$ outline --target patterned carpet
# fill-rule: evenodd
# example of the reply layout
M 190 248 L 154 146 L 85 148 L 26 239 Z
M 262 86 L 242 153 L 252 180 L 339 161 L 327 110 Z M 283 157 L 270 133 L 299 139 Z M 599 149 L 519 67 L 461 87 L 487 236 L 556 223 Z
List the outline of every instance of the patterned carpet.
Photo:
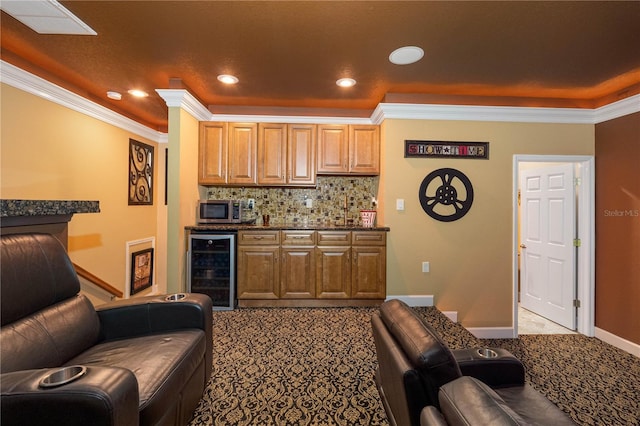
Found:
M 389 425 L 372 376 L 377 364 L 370 323 L 371 313 L 377 308 L 264 308 L 214 312 L 213 342 L 214 346 L 212 378 L 194 415 L 191 426 L 206 425 Z M 430 322 L 452 349 L 480 346 L 495 346 L 507 348 L 526 365 L 528 381 L 582 425 L 640 425 L 640 359 L 595 339 L 578 335 L 556 336 L 522 336 L 518 339 L 480 341 L 460 325 L 453 323 L 435 308 L 416 308 L 417 312 Z

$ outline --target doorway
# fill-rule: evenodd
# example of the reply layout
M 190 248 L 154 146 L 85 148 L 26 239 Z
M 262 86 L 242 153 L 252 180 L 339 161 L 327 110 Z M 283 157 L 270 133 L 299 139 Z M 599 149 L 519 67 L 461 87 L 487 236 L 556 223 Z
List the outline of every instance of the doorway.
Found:
M 595 253 L 594 245 L 595 237 L 595 195 L 594 160 L 592 156 L 557 156 L 515 155 L 513 166 L 514 210 L 513 254 L 513 294 L 514 306 L 513 311 L 514 337 L 518 336 L 518 309 L 520 300 L 521 281 L 520 258 L 522 251 L 520 237 L 520 226 L 522 222 L 522 215 L 520 207 L 520 182 L 522 177 L 537 174 L 526 171 L 538 169 L 557 170 L 562 167 L 574 170 L 576 174 L 569 179 L 575 182 L 575 191 L 576 197 L 575 212 L 570 212 L 567 217 L 574 222 L 567 225 L 576 230 L 576 238 L 575 259 L 571 258 L 569 269 L 576 278 L 565 278 L 573 282 L 567 285 L 575 285 L 575 295 L 571 287 L 571 305 L 574 298 L 578 301 L 577 315 L 573 322 L 574 327 L 579 333 L 593 337 L 595 330 L 594 321 Z M 570 306 L 564 308 L 569 315 L 575 315 L 576 311 Z M 530 276 L 535 278 L 535 270 L 529 270 Z M 529 268 L 536 267 L 535 262 L 529 264 Z M 549 285 L 542 279 L 543 285 Z M 541 314 L 545 316 L 544 310 Z

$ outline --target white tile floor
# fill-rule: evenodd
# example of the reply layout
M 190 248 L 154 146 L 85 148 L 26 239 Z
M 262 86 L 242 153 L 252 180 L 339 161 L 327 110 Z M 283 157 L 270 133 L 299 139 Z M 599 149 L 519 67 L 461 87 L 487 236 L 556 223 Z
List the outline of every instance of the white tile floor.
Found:
M 518 334 L 576 334 L 576 333 L 534 313 L 519 306 L 518 309 Z

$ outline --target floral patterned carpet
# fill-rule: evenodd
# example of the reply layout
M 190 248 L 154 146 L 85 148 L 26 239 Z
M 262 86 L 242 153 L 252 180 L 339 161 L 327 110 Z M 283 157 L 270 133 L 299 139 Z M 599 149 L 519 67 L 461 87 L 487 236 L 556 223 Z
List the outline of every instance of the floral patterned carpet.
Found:
M 371 315 L 376 308 L 246 308 L 214 313 L 213 336 L 213 371 L 211 380 L 193 417 L 191 426 L 207 425 L 389 425 L 373 378 L 377 363 L 370 322 Z M 451 349 L 479 346 L 498 346 L 509 350 L 525 364 L 528 382 L 555 403 L 581 425 L 640 425 L 640 359 L 596 339 L 578 335 L 524 335 L 517 339 L 479 340 L 460 325 L 452 322 L 434 307 L 416 309 L 439 333 Z

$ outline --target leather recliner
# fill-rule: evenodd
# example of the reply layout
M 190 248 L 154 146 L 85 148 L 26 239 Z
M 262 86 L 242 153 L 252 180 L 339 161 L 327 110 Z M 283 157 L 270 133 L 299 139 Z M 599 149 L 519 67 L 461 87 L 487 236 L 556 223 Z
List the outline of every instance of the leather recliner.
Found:
M 79 280 L 64 248 L 56 238 L 47 234 L 2 235 L 1 257 L 0 402 L 0 416 L 3 425 L 181 425 L 189 422 L 210 377 L 212 366 L 212 304 L 210 298 L 201 294 L 186 294 L 179 300 L 162 296 L 149 296 L 113 302 L 95 308 L 80 291 Z
M 491 348 L 493 357 L 485 359 L 478 347 L 451 351 L 431 326 L 418 316 L 415 311 L 399 300 L 389 300 L 381 305 L 371 318 L 378 363 L 375 380 L 390 423 L 397 426 L 462 425 L 498 425 L 503 424 L 574 425 L 568 416 L 539 393 L 525 383 L 524 368 L 521 362 L 505 349 Z

